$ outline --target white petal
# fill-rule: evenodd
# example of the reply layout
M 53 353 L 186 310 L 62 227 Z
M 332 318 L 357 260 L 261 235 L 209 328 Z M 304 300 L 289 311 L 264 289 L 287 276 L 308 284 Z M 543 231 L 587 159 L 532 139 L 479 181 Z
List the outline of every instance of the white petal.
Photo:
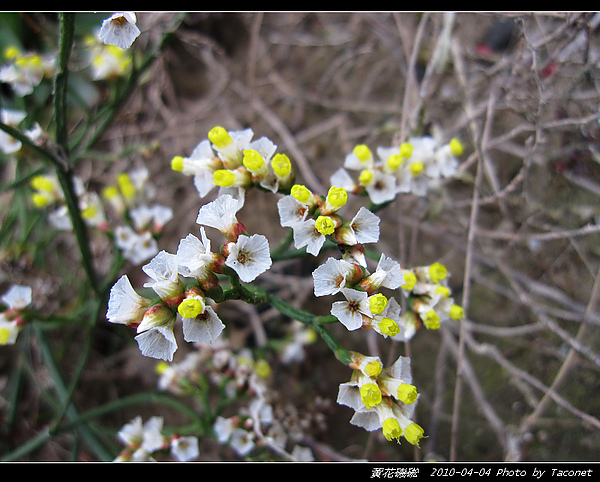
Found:
M 18 309 L 24 308 L 30 304 L 32 300 L 32 288 L 28 286 L 12 285 L 6 293 L 1 298 L 3 302 L 11 308 Z
M 174 352 L 177 350 L 177 344 L 174 336 L 172 323 L 166 326 L 163 326 L 148 330 L 136 336 L 135 339 L 138 343 L 140 350 L 144 356 L 168 361 L 172 361 Z

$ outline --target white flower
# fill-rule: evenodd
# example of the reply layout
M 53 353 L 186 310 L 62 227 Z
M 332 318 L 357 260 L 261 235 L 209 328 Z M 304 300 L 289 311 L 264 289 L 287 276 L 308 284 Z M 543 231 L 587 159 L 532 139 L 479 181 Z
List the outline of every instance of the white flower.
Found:
M 357 184 L 347 170 L 343 168 L 338 168 L 330 178 L 330 184 L 333 186 L 337 186 L 345 189 L 349 193 L 353 192 L 357 188 Z
M 185 437 L 176 437 L 171 440 L 171 454 L 180 462 L 185 462 L 196 459 L 199 455 L 198 438 L 191 436 Z
M 135 232 L 130 226 L 120 226 L 115 229 L 115 243 L 118 248 L 122 250 L 123 256 L 133 264 L 138 265 L 154 256 L 159 252 L 156 240 L 150 231 L 144 231 L 140 233 Z
M 394 290 L 403 285 L 404 281 L 402 270 L 399 263 L 391 258 L 382 253 L 375 271 L 362 281 L 361 284 L 368 288 L 369 291 L 374 291 L 383 286 L 384 287 Z
M 391 201 L 395 198 L 397 192 L 396 179 L 394 175 L 383 172 L 379 170 L 373 170 L 372 172 L 373 176 L 369 182 L 365 187 L 371 201 L 375 204 L 382 204 L 386 202 Z
M 136 24 L 137 19 L 135 13 L 131 12 L 118 12 L 103 21 L 100 32 L 100 39 L 106 44 L 114 45 L 121 48 L 126 49 L 130 47 L 133 42 L 141 33 Z
M 192 234 L 188 234 L 185 238 L 180 241 L 177 251 L 178 268 L 180 273 L 186 277 L 193 277 L 200 280 L 206 279 L 211 271 L 210 266 L 216 259 L 217 255 L 211 252 L 211 240 L 207 238 L 204 227 L 200 227 L 202 241 Z
M 297 250 L 305 246 L 307 253 L 317 256 L 326 240 L 325 236 L 316 230 L 316 221 L 312 218 L 308 218 L 303 222 L 292 225 L 294 241 L 294 243 Z
M 333 258 L 328 258 L 324 264 L 316 268 L 312 274 L 314 282 L 314 292 L 315 296 L 322 296 L 335 294 L 345 287 L 347 276 L 351 274 L 352 270 L 352 265 L 350 262 Z
M 234 428 L 233 420 L 230 418 L 225 418 L 221 416 L 217 416 L 216 420 L 213 426 L 213 429 L 217 437 L 217 441 L 222 444 L 228 442 L 233 432 Z
M 379 239 L 380 233 L 379 228 L 380 218 L 363 206 L 359 210 L 350 223 L 350 226 L 353 230 L 357 243 L 376 243 Z
M 248 431 L 241 428 L 235 428 L 232 433 L 230 443 L 231 447 L 235 450 L 238 455 L 243 456 L 247 455 L 250 451 L 254 448 L 255 444 L 253 433 Z
M 235 198 L 228 194 L 224 194 L 213 201 L 201 207 L 195 223 L 202 225 L 212 227 L 219 230 L 226 235 L 234 230 L 238 222 L 236 215 L 243 205 L 243 201 Z
M 291 195 L 288 195 L 278 200 L 277 204 L 280 220 L 281 227 L 292 227 L 297 224 L 304 222 L 306 219 L 308 211 L 307 205 L 300 202 Z
M 32 300 L 32 288 L 28 286 L 16 285 L 12 285 L 7 291 L 1 298 L 3 303 L 10 307 L 12 309 L 22 309 L 29 305 Z
M 235 270 L 242 281 L 247 282 L 251 282 L 258 276 L 270 268 L 272 263 L 270 255 L 268 240 L 264 235 L 255 235 L 250 236 L 240 235 L 236 243 L 231 243 L 230 251 L 225 262 L 225 264 Z
M 144 284 L 144 287 L 151 288 L 165 301 L 169 304 L 181 299 L 182 295 L 182 285 L 179 279 L 177 256 L 162 250 L 147 264 L 141 268 L 152 280 Z
M 0 150 L 6 154 L 10 154 L 16 152 L 21 149 L 22 143 L 2 130 L 0 130 Z M 5 124 L 16 128 L 26 116 L 25 112 L 9 109 L 0 109 L 0 120 Z
M 217 152 L 218 157 L 222 160 L 227 169 L 234 169 L 242 165 L 242 152 L 247 149 L 254 134 L 250 128 L 238 131 L 227 131 L 221 127 L 217 126 L 210 131 L 208 136 L 212 143 L 213 147 Z
M 150 206 L 146 205 L 142 205 L 132 209 L 129 212 L 134 228 L 139 231 L 143 229 L 149 229 L 154 232 L 159 232 L 163 230 L 164 225 L 172 219 L 173 215 L 173 210 L 171 207 L 155 204 Z
M 135 325 L 141 323 L 145 312 L 148 308 L 149 300 L 139 295 L 133 288 L 127 275 L 123 275 L 112 287 L 110 293 L 108 303 L 107 318 L 109 322 L 128 325 Z
M 346 288 L 340 290 L 346 298 L 346 301 L 334 302 L 331 309 L 331 314 L 337 317 L 340 322 L 350 331 L 355 330 L 362 327 L 363 323 L 363 315 L 369 318 L 373 317 L 369 304 L 367 292 Z
M 140 415 L 122 427 L 117 436 L 127 447 L 140 447 L 148 454 L 163 448 L 164 442 L 164 437 L 162 433 L 164 421 L 162 417 L 152 417 L 144 424 Z
M 184 338 L 187 342 L 191 342 L 213 344 L 218 338 L 225 327 L 211 306 L 206 306 L 203 313 L 194 318 L 182 318 Z

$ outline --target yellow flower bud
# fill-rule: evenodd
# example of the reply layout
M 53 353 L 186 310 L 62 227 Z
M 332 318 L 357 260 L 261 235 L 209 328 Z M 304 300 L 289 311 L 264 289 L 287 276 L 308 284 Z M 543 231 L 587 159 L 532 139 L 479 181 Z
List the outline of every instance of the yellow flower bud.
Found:
M 252 172 L 261 170 L 264 166 L 264 160 L 262 156 L 258 151 L 252 149 L 244 150 L 243 164 L 246 168 Z
M 434 311 L 436 310 L 431 309 L 424 315 L 423 320 L 424 323 L 427 329 L 439 329 L 440 325 L 440 320 L 439 315 Z
M 406 404 L 410 404 L 414 403 L 417 399 L 418 394 L 415 386 L 406 383 L 402 383 L 398 388 L 397 393 L 397 398 L 401 401 Z
M 367 375 L 372 377 L 373 376 L 378 376 L 381 372 L 382 371 L 382 367 L 381 363 L 377 360 L 372 360 L 366 364 L 364 370 Z
M 424 165 L 422 162 L 418 161 L 417 162 L 413 162 L 410 166 L 410 171 L 413 176 L 416 177 L 420 175 L 424 169 Z
M 405 158 L 407 158 L 411 156 L 413 151 L 413 147 L 410 143 L 406 142 L 405 142 L 401 144 L 400 149 L 400 155 Z
M 387 167 L 391 170 L 395 170 L 396 169 L 402 164 L 404 159 L 402 155 L 400 154 L 395 154 L 390 156 L 389 156 L 386 162 Z
M 359 184 L 363 186 L 367 186 L 368 185 L 372 182 L 374 175 L 372 171 L 368 170 L 363 170 L 360 174 L 358 178 Z
M 223 127 L 217 126 L 209 131 L 208 136 L 209 140 L 219 149 L 222 149 L 232 144 L 233 144 L 233 140 L 227 131 Z
M 233 185 L 235 181 L 235 175 L 232 171 L 225 169 L 216 170 L 213 174 L 213 181 L 215 185 L 222 187 L 229 187 Z
M 404 283 L 404 285 L 402 285 L 402 288 L 408 291 L 412 291 L 417 281 L 417 277 L 416 276 L 412 271 L 408 271 L 408 272 L 403 273 Z
M 297 185 L 292 186 L 291 190 L 291 194 L 295 199 L 304 204 L 308 202 L 312 194 L 310 190 L 303 185 Z
M 171 166 L 172 170 L 181 172 L 183 169 L 184 160 L 182 156 L 175 156 L 171 161 Z
M 359 144 L 354 147 L 353 152 L 356 157 L 362 162 L 368 161 L 372 156 L 369 147 L 363 144 Z
M 346 204 L 347 200 L 347 193 L 345 189 L 340 187 L 332 186 L 329 190 L 327 196 L 327 201 L 332 207 L 338 208 Z
M 463 318 L 464 316 L 464 309 L 460 306 L 456 304 L 455 304 L 451 306 L 449 313 L 450 317 L 454 320 L 459 320 Z
M 133 184 L 128 174 L 126 173 L 122 173 L 117 176 L 117 182 L 119 186 L 121 192 L 125 198 L 130 199 L 134 197 L 136 192 L 135 186 Z
M 256 361 L 254 368 L 255 372 L 259 377 L 264 379 L 269 377 L 271 373 L 271 368 L 269 364 L 266 360 L 260 360 Z
M 366 408 L 369 409 L 381 402 L 382 396 L 380 388 L 374 383 L 365 383 L 360 388 L 360 393 L 361 399 Z
M 283 178 L 287 177 L 290 173 L 292 168 L 291 163 L 288 157 L 284 154 L 279 153 L 276 154 L 271 162 L 271 165 L 276 175 Z
M 411 423 L 408 427 L 405 428 L 404 432 L 404 436 L 407 441 L 413 445 L 419 445 L 419 440 L 423 437 L 424 431 L 422 427 L 415 423 Z
M 332 234 L 335 230 L 335 224 L 333 220 L 329 217 L 325 216 L 319 216 L 315 223 L 315 229 L 320 233 L 324 235 L 328 235 Z
M 398 421 L 394 418 L 390 417 L 385 420 L 382 424 L 382 430 L 385 437 L 388 441 L 392 441 L 394 439 L 398 439 L 402 434 L 402 430 L 400 425 Z
M 205 306 L 204 302 L 197 298 L 189 298 L 185 299 L 179 304 L 178 309 L 179 314 L 184 318 L 196 318 L 200 314 L 204 312 Z
M 458 138 L 454 138 L 450 140 L 449 146 L 451 151 L 453 155 L 458 156 L 462 154 L 464 150 L 463 146 L 459 139 Z
M 385 309 L 387 305 L 388 301 L 386 297 L 382 293 L 377 293 L 369 298 L 369 304 L 372 314 L 378 314 L 382 313 Z
M 393 319 L 384 317 L 378 324 L 379 329 L 382 334 L 393 337 L 397 335 L 400 331 L 398 324 Z
M 434 283 L 438 283 L 447 276 L 447 269 L 443 264 L 439 263 L 434 263 L 429 266 L 428 272 L 432 282 Z

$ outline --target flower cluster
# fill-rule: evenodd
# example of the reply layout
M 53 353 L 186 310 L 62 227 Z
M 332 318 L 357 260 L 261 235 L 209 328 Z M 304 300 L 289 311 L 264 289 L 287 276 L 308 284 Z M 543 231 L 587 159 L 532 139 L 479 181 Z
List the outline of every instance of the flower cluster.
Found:
M 116 218 L 111 224 L 106 230 L 111 232 L 116 246 L 120 249 L 124 257 L 133 264 L 138 265 L 156 255 L 159 251 L 157 241 L 165 226 L 173 217 L 173 208 L 154 202 L 155 189 L 149 180 L 149 171 L 144 167 L 129 171 L 118 173 L 115 183 L 104 187 L 102 197 L 105 203 L 109 206 Z
M 406 339 L 412 338 L 417 330 L 422 326 L 429 330 L 439 329 L 441 323 L 450 319 L 459 320 L 465 315 L 462 307 L 455 303 L 451 290 L 448 284 L 448 270 L 442 263 L 434 263 L 430 265 L 416 267 L 402 271 L 405 282 L 402 288 L 407 300 L 408 310 L 400 316 L 405 330 L 404 335 Z
M 84 41 L 87 51 L 89 66 L 93 80 L 102 80 L 109 81 L 120 77 L 124 75 L 128 72 L 132 62 L 132 55 L 128 50 L 115 45 L 107 44 L 103 42 L 100 36 L 100 30 L 95 34 L 87 35 Z
M 203 206 L 198 213 L 197 222 L 200 226 L 201 240 L 191 233 L 179 242 L 177 253 L 173 254 L 161 251 L 142 269 L 150 279 L 144 286 L 153 289 L 159 300 L 150 300 L 139 295 L 133 288 L 127 276 L 123 275 L 111 289 L 107 314 L 108 321 L 136 327 L 138 334 L 135 338 L 143 355 L 171 361 L 177 345 L 173 331 L 176 320 L 182 319 L 184 339 L 188 342 L 214 343 L 225 328 L 208 300 L 206 294 L 219 287 L 218 275 L 230 270 L 243 282 L 250 282 L 272 266 L 267 238 L 261 235 L 248 235 L 245 227 L 236 217 L 244 202 L 225 194 Z M 227 238 L 219 252 L 212 252 L 210 239 L 206 235 L 204 226 L 216 228 Z
M 384 369 L 379 358 L 366 356 L 353 351 L 350 366 L 353 370 L 351 380 L 340 385 L 337 399 L 338 403 L 348 406 L 356 411 L 349 423 L 362 427 L 369 432 L 381 428 L 384 436 L 389 441 L 404 437 L 410 444 L 417 445 L 425 432 L 420 426 L 411 420 L 418 397 L 416 387 L 412 384 L 412 378 L 410 366 L 410 358 L 400 356 L 393 365 L 388 368 Z
M 20 154 L 23 150 L 23 146 L 22 142 L 3 131 L 0 131 L 0 151 L 5 154 Z M 2 108 L 0 111 L 0 121 L 6 125 L 17 129 L 27 116 L 26 112 L 13 109 L 6 109 Z M 33 143 L 38 144 L 42 143 L 45 137 L 44 133 L 38 123 L 36 121 L 31 128 L 26 130 L 23 132 Z
M 414 137 L 398 146 L 379 146 L 374 154 L 366 144 L 356 145 L 351 153 L 346 155 L 343 167 L 337 170 L 331 177 L 331 184 L 343 187 L 349 192 L 357 194 L 366 193 L 373 204 L 381 204 L 394 200 L 399 193 L 411 193 L 418 196 L 424 196 L 430 188 L 437 185 L 444 178 L 451 177 L 456 171 L 458 164 L 457 156 L 462 155 L 463 147 L 457 137 L 443 144 L 431 136 Z M 358 172 L 357 180 L 347 171 Z
M 137 416 L 118 431 L 118 438 L 126 446 L 117 457 L 114 462 L 139 462 L 156 461 L 158 456 L 169 453 L 175 461 L 182 462 L 191 461 L 199 457 L 198 439 L 192 436 L 166 435 L 163 427 L 164 421 L 162 417 L 155 416 L 143 423 L 141 416 Z
M 314 285 L 314 292 L 316 296 L 334 295 L 340 293 L 345 297 L 345 301 L 337 301 L 332 304 L 331 312 L 348 330 L 367 329 L 372 329 L 385 337 L 391 337 L 397 340 L 403 339 L 404 331 L 400 316 L 400 306 L 394 297 L 387 297 L 377 290 L 384 288 L 395 290 L 404 285 L 403 273 L 399 263 L 382 254 L 374 271 L 370 273 L 362 266 L 342 259 L 328 258 L 324 264 L 316 268 L 313 273 Z
M 247 190 L 255 186 L 273 192 L 288 190 L 295 176 L 289 159 L 284 153 L 276 153 L 277 147 L 273 142 L 265 137 L 253 140 L 254 132 L 250 129 L 229 131 L 217 125 L 209 131 L 207 139 L 203 139 L 193 150 L 189 157 L 175 156 L 171 162 L 171 169 L 193 177 L 194 184 L 202 199 L 217 186 L 220 194 L 230 194 L 236 197 L 239 192 Z
M 331 239 L 340 246 L 345 259 L 349 260 L 362 266 L 366 265 L 362 244 L 378 242 L 379 237 L 379 225 L 380 219 L 368 209 L 361 207 L 351 220 L 347 221 L 340 215 L 339 210 L 348 202 L 348 193 L 343 187 L 331 186 L 326 196 L 319 196 L 310 191 L 305 185 L 295 184 L 290 188 L 290 193 L 279 200 L 277 204 L 281 226 L 292 228 L 295 247 L 299 249 L 305 247 L 308 253 L 317 256 L 320 252 L 326 240 Z
M 30 286 L 13 285 L 8 290 L 1 298 L 2 312 L 0 312 L 0 346 L 5 345 L 14 344 L 21 329 L 24 323 L 23 315 L 26 309 L 32 303 L 32 290 Z
M 156 369 L 160 375 L 158 383 L 159 388 L 176 394 L 191 393 L 199 389 L 205 394 L 207 389 L 203 379 L 222 391 L 227 402 L 242 401 L 243 405 L 227 416 L 219 414 L 215 417 L 212 429 L 217 442 L 231 447 L 236 454 L 242 457 L 247 456 L 257 447 L 264 447 L 287 456 L 290 460 L 303 461 L 312 460 L 311 450 L 297 443 L 303 438 L 304 430 L 300 423 L 290 420 L 290 414 L 284 414 L 272 401 L 276 392 L 272 386 L 272 368 L 265 358 L 256 358 L 250 349 L 244 348 L 234 352 L 225 340 L 212 344 L 197 344 L 197 351 L 189 352 L 180 363 L 160 363 Z M 285 452 L 288 446 L 294 446 L 289 453 Z M 302 417 L 306 428 L 307 417 Z
M 7 63 L 0 68 L 0 82 L 8 84 L 16 96 L 20 97 L 24 97 L 33 93 L 35 87 L 39 85 L 44 78 L 49 78 L 54 74 L 55 66 L 55 56 L 52 54 L 41 55 L 33 52 L 24 52 L 16 46 L 10 45 L 4 51 L 4 57 Z

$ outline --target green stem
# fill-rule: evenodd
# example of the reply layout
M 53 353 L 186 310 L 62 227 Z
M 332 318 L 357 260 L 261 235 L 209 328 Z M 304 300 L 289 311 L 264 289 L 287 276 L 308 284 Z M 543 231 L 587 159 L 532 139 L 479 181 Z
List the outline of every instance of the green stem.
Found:
M 54 83 L 54 112 L 56 128 L 56 141 L 63 150 L 66 156 L 68 151 L 67 140 L 67 88 L 69 68 L 69 61 L 73 43 L 74 33 L 75 13 L 60 13 L 60 36 L 57 72 L 56 73 Z
M 318 316 L 309 312 L 293 306 L 280 298 L 259 287 L 242 284 L 234 271 L 230 269 L 227 273 L 232 284 L 232 288 L 223 292 L 223 297 L 214 301 L 221 302 L 227 299 L 238 299 L 254 305 L 268 305 L 273 307 L 286 316 L 301 322 L 313 328 L 327 344 L 334 353 L 339 361 L 347 365 L 351 361 L 349 351 L 343 348 L 330 332 L 323 326 L 338 320 L 332 316 Z

